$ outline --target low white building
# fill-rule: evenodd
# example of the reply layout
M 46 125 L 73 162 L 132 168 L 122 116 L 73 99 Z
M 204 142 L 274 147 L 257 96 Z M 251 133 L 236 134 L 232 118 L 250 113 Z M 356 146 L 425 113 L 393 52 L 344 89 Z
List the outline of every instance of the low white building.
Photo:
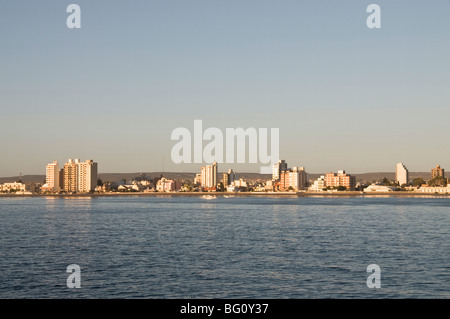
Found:
M 32 185 L 28 184 L 24 184 L 20 182 L 15 182 L 11 183 L 8 183 L 0 184 L 0 192 L 5 193 L 26 194 L 32 194 L 34 191 Z
M 139 186 L 137 185 L 129 184 L 125 184 L 127 185 L 119 185 L 118 188 L 119 191 L 134 191 L 139 192 L 140 190 Z
M 422 186 L 418 189 L 416 190 L 417 192 L 428 193 L 436 193 L 443 194 L 450 193 L 450 184 L 449 184 L 445 187 L 446 186 L 442 187 L 432 186 L 434 187 L 426 186 Z
M 245 182 L 242 178 L 238 180 L 234 180 L 231 184 L 231 186 L 238 187 L 238 188 L 241 187 L 247 187 L 247 185 L 246 180 Z
M 390 192 L 395 191 L 395 189 L 397 188 L 388 186 L 373 184 L 370 185 L 363 190 L 366 192 Z

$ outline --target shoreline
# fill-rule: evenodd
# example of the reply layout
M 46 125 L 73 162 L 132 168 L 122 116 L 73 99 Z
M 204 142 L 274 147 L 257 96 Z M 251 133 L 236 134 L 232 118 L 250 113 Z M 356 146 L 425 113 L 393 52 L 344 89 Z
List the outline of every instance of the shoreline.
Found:
M 233 193 L 221 192 L 160 192 L 145 193 L 143 192 L 109 193 L 72 194 L 0 194 L 0 198 L 24 198 L 32 197 L 55 198 L 77 198 L 81 197 L 86 198 L 109 197 L 445 197 L 450 197 L 450 194 L 407 192 L 379 192 L 337 191 L 332 192 L 237 192 Z

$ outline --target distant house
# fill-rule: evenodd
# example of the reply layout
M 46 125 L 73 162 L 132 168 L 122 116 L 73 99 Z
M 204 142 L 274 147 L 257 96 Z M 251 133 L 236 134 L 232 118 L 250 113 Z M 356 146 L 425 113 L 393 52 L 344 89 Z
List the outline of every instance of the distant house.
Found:
M 156 190 L 159 192 L 169 192 L 176 191 L 181 189 L 181 181 L 179 181 L 169 180 L 163 177 L 157 182 L 156 186 Z
M 11 183 L 8 183 L 0 184 L 0 192 L 5 193 L 26 194 L 31 194 L 34 192 L 34 188 L 32 184 L 24 184 L 20 182 L 15 182 Z

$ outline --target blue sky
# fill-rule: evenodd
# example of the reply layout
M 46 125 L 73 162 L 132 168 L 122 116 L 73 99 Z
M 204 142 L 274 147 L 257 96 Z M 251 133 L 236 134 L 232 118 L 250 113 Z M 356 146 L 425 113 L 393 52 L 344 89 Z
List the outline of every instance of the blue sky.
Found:
M 200 164 L 176 165 L 170 160 L 170 151 L 175 142 L 170 140 L 171 131 L 178 127 L 193 129 L 194 119 L 202 119 L 204 128 L 211 127 L 275 127 L 280 128 L 280 155 L 292 166 L 305 166 L 308 172 L 326 172 L 344 169 L 348 172 L 393 171 L 397 162 L 404 162 L 411 171 L 428 171 L 437 164 L 450 168 L 450 149 L 447 145 L 450 131 L 450 1 L 369 1 L 353 0 L 339 1 L 161 0 L 154 1 L 2 1 L 0 8 L 0 146 L 0 177 L 22 174 L 44 174 L 45 164 L 54 160 L 65 161 L 69 158 L 93 159 L 98 162 L 100 172 L 134 172 L 162 170 L 163 160 L 165 171 L 198 171 Z M 66 6 L 76 2 L 81 8 L 81 29 L 71 30 L 66 27 Z M 381 29 L 368 29 L 366 8 L 371 2 L 381 6 Z M 259 171 L 259 165 L 222 164 L 220 170 L 233 167 L 238 171 Z

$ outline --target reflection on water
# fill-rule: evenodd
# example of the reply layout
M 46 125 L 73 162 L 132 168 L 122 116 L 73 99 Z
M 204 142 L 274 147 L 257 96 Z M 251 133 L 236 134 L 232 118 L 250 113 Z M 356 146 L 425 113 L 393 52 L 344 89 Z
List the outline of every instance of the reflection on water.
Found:
M 140 298 L 145 297 L 168 298 L 329 298 L 394 297 L 407 298 L 428 297 L 449 298 L 450 261 L 450 199 L 412 198 L 301 198 L 271 197 L 259 198 L 237 196 L 233 198 L 218 197 L 211 201 L 198 197 L 59 198 L 55 197 L 1 200 L 0 213 L 0 297 L 51 297 Z M 80 264 L 82 275 L 82 287 L 75 294 L 65 286 L 67 264 Z M 382 289 L 371 290 L 366 287 L 366 266 L 373 263 L 380 265 L 382 272 Z

